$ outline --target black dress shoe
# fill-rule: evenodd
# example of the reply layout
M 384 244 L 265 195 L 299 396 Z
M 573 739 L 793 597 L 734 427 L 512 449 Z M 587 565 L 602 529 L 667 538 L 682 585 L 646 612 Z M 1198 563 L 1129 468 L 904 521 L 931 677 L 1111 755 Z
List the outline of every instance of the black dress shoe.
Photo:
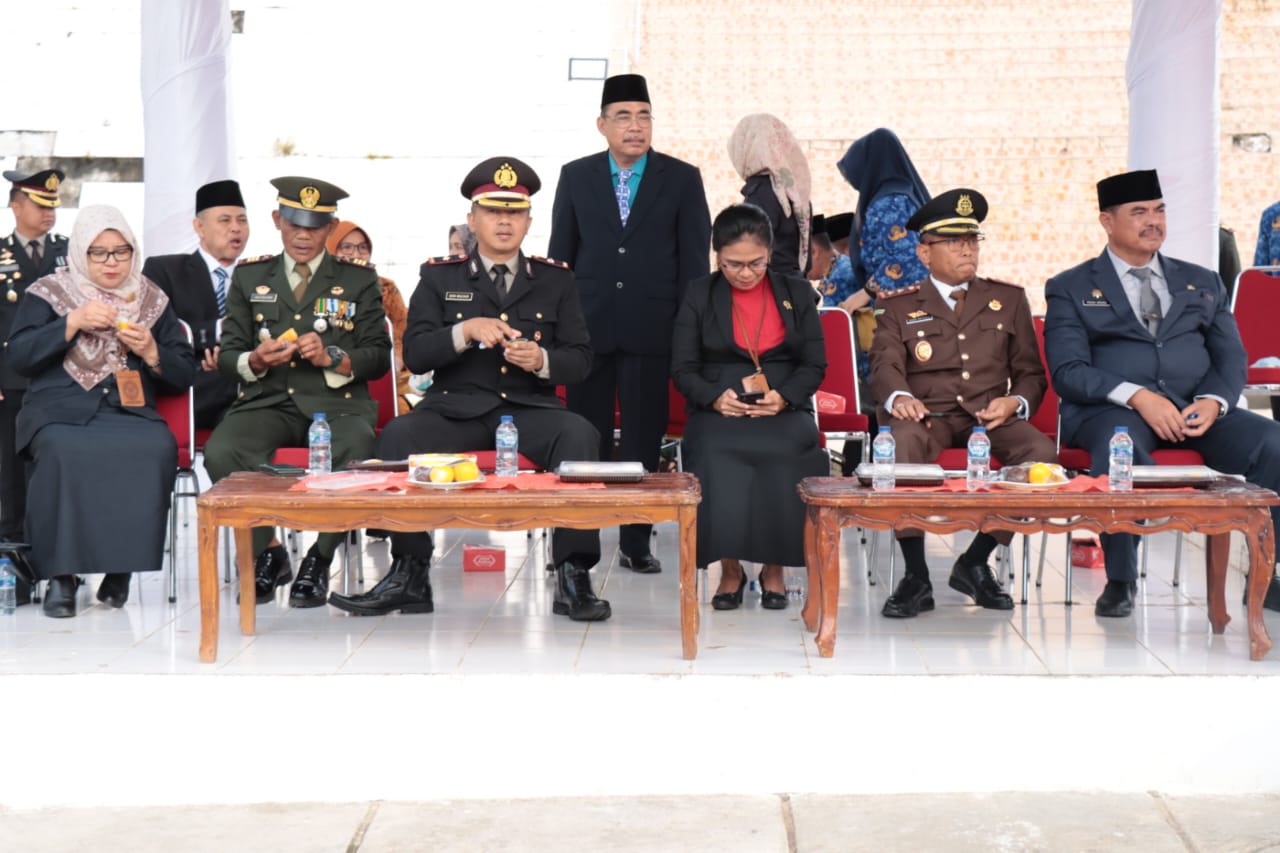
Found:
M 911 618 L 922 612 L 935 610 L 931 581 L 907 574 L 900 581 L 892 594 L 886 601 L 882 609 L 882 615 L 891 618 Z
M 950 587 L 973 598 L 976 604 L 988 609 L 1005 610 L 1012 610 L 1014 606 L 1011 596 L 1002 589 L 987 564 L 977 562 L 965 554 L 961 554 L 954 564 L 949 580 Z
M 114 608 L 121 608 L 128 601 L 131 573 L 111 573 L 105 575 L 98 589 L 96 596 L 98 600 Z
M 1096 615 L 1102 617 L 1126 617 L 1132 614 L 1136 592 L 1136 582 L 1123 582 L 1108 580 L 1104 590 L 1097 600 L 1095 607 Z
M 328 597 L 331 559 L 321 558 L 313 546 L 303 559 L 297 577 L 290 590 L 288 601 L 290 607 L 299 608 L 311 608 L 323 606 L 326 602 Z
M 397 611 L 405 613 L 433 613 L 433 594 L 429 579 L 430 558 L 400 556 L 394 558 L 388 572 L 369 592 L 350 596 L 344 596 L 336 593 L 330 596 L 328 603 L 341 610 L 360 616 L 382 615 Z
M 631 557 L 624 553 L 620 557 L 620 565 L 637 573 L 646 574 L 660 573 L 662 569 L 660 561 L 651 553 L 647 553 L 639 557 Z
M 745 571 L 740 568 L 740 583 L 738 589 L 731 593 L 718 593 L 714 595 L 711 602 L 713 609 L 723 611 L 738 609 L 742 603 L 745 589 L 748 583 Z
M 276 587 L 282 586 L 292 580 L 293 576 L 287 550 L 282 546 L 274 546 L 266 549 L 257 556 L 254 566 L 256 604 L 263 604 L 271 601 Z
M 1263 607 L 1273 611 L 1280 611 L 1280 577 L 1273 575 L 1270 582 L 1264 598 Z M 1246 579 L 1245 590 L 1242 596 L 1242 604 L 1247 605 L 1248 589 L 1248 577 L 1246 574 Z
M 611 617 L 611 609 L 609 602 L 596 597 L 591 586 L 589 569 L 576 565 L 569 560 L 556 566 L 556 583 L 553 613 L 560 615 L 568 615 L 572 621 L 602 621 Z
M 67 618 L 76 616 L 76 588 L 79 580 L 73 575 L 63 575 L 50 578 L 45 594 L 42 607 L 45 615 L 54 618 Z
M 759 582 L 761 593 L 761 607 L 764 609 L 777 610 L 786 609 L 788 601 L 785 592 L 779 592 L 771 591 L 765 588 L 762 575 L 758 582 Z

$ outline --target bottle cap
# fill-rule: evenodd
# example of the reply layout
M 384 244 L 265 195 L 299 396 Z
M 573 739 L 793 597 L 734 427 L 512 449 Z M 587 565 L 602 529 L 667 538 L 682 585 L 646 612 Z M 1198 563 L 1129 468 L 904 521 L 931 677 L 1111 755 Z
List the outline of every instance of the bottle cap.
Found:
M 879 433 L 886 433 L 891 431 L 890 427 L 886 425 L 879 426 Z
M 985 433 L 987 428 L 983 425 L 976 425 L 973 430 L 974 433 Z
M 513 415 L 501 415 L 500 418 L 500 422 L 503 423 L 513 422 Z
M 313 414 L 313 420 L 320 419 L 326 419 L 326 414 L 322 412 L 317 412 Z
M 1115 430 L 1117 434 L 1118 433 L 1128 433 L 1128 429 L 1127 426 L 1117 426 Z

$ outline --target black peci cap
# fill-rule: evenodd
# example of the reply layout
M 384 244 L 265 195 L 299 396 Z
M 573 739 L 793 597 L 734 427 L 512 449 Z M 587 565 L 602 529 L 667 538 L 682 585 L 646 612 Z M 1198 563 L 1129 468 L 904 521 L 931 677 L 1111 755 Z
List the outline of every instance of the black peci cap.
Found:
M 1139 170 L 1112 176 L 1099 181 L 1096 186 L 1100 211 L 1117 205 L 1141 201 L 1151 201 L 1163 198 L 1156 170 Z
M 827 217 L 826 222 L 826 232 L 833 242 L 849 238 L 851 234 L 854 216 L 852 212 L 846 212 Z
M 223 206 L 245 207 L 239 184 L 233 180 L 222 180 L 209 183 L 202 186 L 196 192 L 195 210 L 196 214 L 208 208 Z
M 601 104 L 602 109 L 613 103 L 622 102 L 636 102 L 651 103 L 645 78 L 638 74 L 623 74 L 607 78 L 604 83 Z

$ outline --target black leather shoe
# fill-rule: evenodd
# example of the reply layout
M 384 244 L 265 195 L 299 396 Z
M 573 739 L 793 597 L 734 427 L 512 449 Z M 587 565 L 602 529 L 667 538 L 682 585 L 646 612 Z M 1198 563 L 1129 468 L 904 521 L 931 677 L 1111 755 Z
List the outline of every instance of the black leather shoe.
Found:
M 1273 611 L 1280 611 L 1280 577 L 1273 575 L 1270 582 L 1264 598 L 1263 607 Z M 1242 596 L 1242 604 L 1247 605 L 1248 585 L 1248 577 L 1246 574 L 1246 579 L 1245 590 Z
M 882 608 L 882 616 L 893 618 L 911 618 L 922 612 L 935 610 L 935 602 L 932 596 L 932 586 L 930 581 L 908 575 L 903 577 Z
M 771 591 L 765 588 L 762 574 L 759 580 L 761 594 L 761 606 L 763 609 L 780 610 L 787 608 L 788 600 L 785 592 L 779 592 Z
M 405 613 L 433 613 L 433 594 L 429 579 L 430 558 L 400 556 L 394 558 L 388 572 L 369 592 L 350 596 L 344 596 L 336 593 L 330 596 L 328 603 L 341 610 L 360 616 L 376 616 L 398 611 Z
M 560 615 L 568 615 L 572 621 L 602 621 L 611 617 L 611 608 L 609 602 L 596 597 L 591 586 L 589 570 L 567 561 L 556 566 L 556 583 L 553 613 Z
M 320 557 L 314 547 L 308 551 L 301 564 L 297 577 L 290 590 L 288 601 L 290 607 L 299 608 L 311 608 L 323 606 L 328 598 L 330 568 L 331 560 Z
M 42 607 L 45 615 L 54 618 L 67 618 L 76 616 L 76 588 L 79 580 L 73 575 L 63 575 L 50 578 L 45 594 Z
M 713 596 L 711 602 L 713 609 L 723 611 L 733 610 L 739 608 L 743 602 L 744 591 L 748 584 L 745 570 L 740 568 L 740 583 L 738 589 L 731 593 L 718 593 Z
M 128 601 L 131 573 L 111 573 L 105 575 L 98 589 L 96 596 L 98 600 L 114 608 L 121 608 Z
M 257 556 L 254 566 L 256 604 L 263 604 L 271 601 L 276 587 L 282 586 L 292 580 L 293 576 L 287 550 L 282 546 L 274 546 L 266 549 Z
M 987 564 L 976 562 L 966 554 L 961 554 L 954 564 L 949 580 L 950 587 L 974 599 L 975 603 L 984 608 L 1000 610 L 1012 610 L 1014 606 L 1011 596 L 1002 589 Z
M 660 561 L 650 553 L 637 557 L 631 557 L 624 553 L 620 555 L 620 565 L 637 573 L 646 574 L 660 573 L 662 569 Z
M 1104 590 L 1097 600 L 1095 607 L 1096 615 L 1102 617 L 1126 617 L 1132 614 L 1136 592 L 1136 582 L 1123 582 L 1108 580 Z

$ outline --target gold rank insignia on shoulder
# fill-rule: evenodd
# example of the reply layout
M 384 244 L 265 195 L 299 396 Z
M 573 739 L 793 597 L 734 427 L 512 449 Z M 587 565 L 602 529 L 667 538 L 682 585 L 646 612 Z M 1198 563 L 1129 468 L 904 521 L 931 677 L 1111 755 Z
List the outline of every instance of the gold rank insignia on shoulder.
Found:
M 267 294 L 271 292 L 271 288 L 267 285 L 263 284 L 265 285 L 260 285 L 255 288 L 255 292 L 259 294 Z
M 974 207 L 971 198 L 969 194 L 961 194 L 957 202 L 956 209 L 956 213 L 961 216 L 970 216 L 974 211 Z
M 915 284 L 906 287 L 890 291 L 881 291 L 878 298 L 883 299 L 888 299 L 895 298 L 912 293 L 920 291 L 920 284 Z
M 246 258 L 242 258 L 237 262 L 237 266 L 239 266 L 260 263 L 274 259 L 276 255 L 269 254 Z
M 553 259 L 534 255 L 528 257 L 533 261 L 558 268 L 565 269 L 569 269 L 569 263 L 562 261 L 557 261 Z
M 444 256 L 431 258 L 427 260 L 428 265 L 452 264 L 461 263 L 467 259 L 467 255 L 451 255 L 449 256 Z
M 997 299 L 992 299 L 988 304 L 988 308 L 994 311 L 999 311 L 1003 307 L 1001 302 Z
M 346 258 L 334 256 L 336 260 L 340 263 L 356 266 L 369 269 L 376 269 L 375 264 L 369 261 L 363 259 L 352 257 L 348 257 Z
M 499 187 L 503 189 L 509 189 L 516 186 L 518 182 L 518 178 L 517 174 L 510 164 L 504 162 L 502 166 L 497 169 L 494 174 L 494 183 Z

